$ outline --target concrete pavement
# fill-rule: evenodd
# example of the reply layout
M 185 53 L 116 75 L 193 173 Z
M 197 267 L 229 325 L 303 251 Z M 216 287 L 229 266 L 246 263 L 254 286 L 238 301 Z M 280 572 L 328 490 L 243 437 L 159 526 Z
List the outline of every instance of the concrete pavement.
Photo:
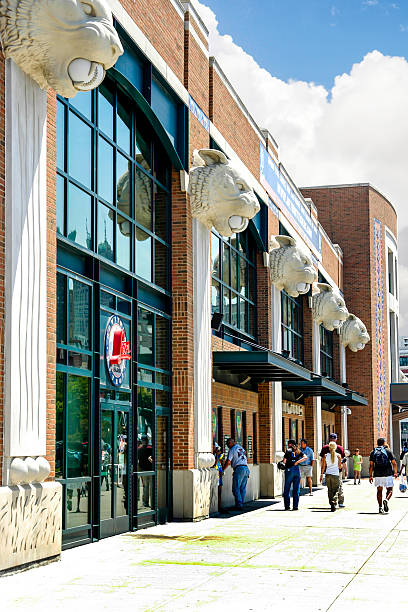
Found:
M 0 578 L 1 612 L 25 610 L 32 612 L 54 610 L 122 610 L 153 611 L 206 610 L 231 607 L 235 612 L 301 606 L 303 610 L 339 612 L 346 610 L 362 612 L 376 608 L 391 609 L 403 606 L 408 598 L 408 494 L 401 494 L 396 483 L 389 516 L 379 515 L 373 486 L 364 480 L 359 487 L 349 481 L 344 485 L 346 508 L 333 513 L 329 512 L 326 489 L 316 491 L 312 497 L 302 496 L 299 512 L 284 512 L 281 500 L 271 500 L 253 504 L 256 510 L 242 514 L 231 513 L 229 517 L 217 517 L 198 523 L 174 523 L 112 538 L 93 544 L 63 552 L 61 561 L 12 576 Z

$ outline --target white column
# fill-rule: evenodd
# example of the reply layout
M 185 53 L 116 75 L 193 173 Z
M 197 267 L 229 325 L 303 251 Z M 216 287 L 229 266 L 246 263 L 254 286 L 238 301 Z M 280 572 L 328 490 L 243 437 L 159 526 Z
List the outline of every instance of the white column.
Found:
M 313 321 L 313 369 L 316 374 L 321 374 L 320 359 L 320 325 Z M 322 446 L 322 427 L 321 404 L 321 397 L 316 397 L 315 405 L 314 410 L 314 422 L 316 430 L 316 435 L 317 449 L 320 449 Z
M 339 342 L 340 358 L 340 379 L 341 383 L 347 383 L 346 360 L 346 350 L 344 346 Z M 344 449 L 348 449 L 348 420 L 347 416 L 346 407 L 342 407 L 343 443 Z
M 212 370 L 211 341 L 211 268 L 210 245 L 210 231 L 201 223 L 197 219 L 193 219 L 193 235 L 194 317 L 194 425 L 195 447 L 195 468 L 211 467 L 215 461 L 212 452 L 211 427 L 211 392 Z
M 272 384 L 273 394 L 273 441 L 275 452 L 282 452 L 282 382 L 277 382 Z M 275 352 L 280 353 L 281 351 L 281 292 L 272 284 L 272 299 L 272 347 Z
M 12 60 L 6 60 L 6 176 L 5 329 L 4 348 L 5 362 L 4 385 L 5 401 L 4 432 L 5 464 L 5 478 L 8 483 L 8 468 L 13 457 L 34 457 L 46 454 L 46 391 L 47 369 L 47 330 L 46 309 L 47 271 L 46 250 L 47 246 L 46 201 L 46 93 L 18 68 Z

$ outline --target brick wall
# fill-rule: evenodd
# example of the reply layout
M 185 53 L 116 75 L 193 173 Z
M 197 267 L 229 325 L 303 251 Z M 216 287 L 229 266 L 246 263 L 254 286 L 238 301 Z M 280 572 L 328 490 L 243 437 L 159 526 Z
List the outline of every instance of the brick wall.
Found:
M 192 33 L 192 27 L 198 36 L 200 31 L 199 27 L 187 11 L 185 18 L 191 28 L 185 30 L 185 39 L 184 43 L 185 47 L 184 72 L 184 85 L 196 102 L 208 117 L 209 113 L 209 77 L 208 58 L 205 54 Z M 201 34 L 201 40 L 208 51 L 208 41 L 203 42 L 204 36 Z

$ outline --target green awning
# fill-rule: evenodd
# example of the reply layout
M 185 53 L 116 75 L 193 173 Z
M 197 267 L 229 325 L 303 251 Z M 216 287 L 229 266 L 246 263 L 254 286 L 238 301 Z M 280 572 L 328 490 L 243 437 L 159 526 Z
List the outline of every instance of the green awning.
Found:
M 283 388 L 287 390 L 302 394 L 306 397 L 315 396 L 325 398 L 331 402 L 333 397 L 340 398 L 344 402 L 347 390 L 341 385 L 325 377 L 314 375 L 312 375 L 311 380 L 305 381 L 291 381 L 283 383 Z

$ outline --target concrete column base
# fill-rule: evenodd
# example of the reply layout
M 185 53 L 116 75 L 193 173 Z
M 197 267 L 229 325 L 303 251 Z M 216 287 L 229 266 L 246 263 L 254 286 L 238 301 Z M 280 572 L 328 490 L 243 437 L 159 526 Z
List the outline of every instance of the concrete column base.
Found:
M 218 470 L 211 468 L 200 468 L 202 469 L 178 470 L 173 471 L 173 515 L 175 519 L 195 521 L 201 520 L 209 517 L 211 509 L 217 507 L 218 475 Z
M 8 486 L 0 487 L 0 543 L 0 572 L 9 569 L 50 558 L 54 558 L 61 553 L 62 489 L 61 484 L 54 482 L 47 482 L 24 485 Z
M 273 498 L 282 495 L 283 489 L 283 471 L 278 469 L 277 463 L 267 464 L 263 462 L 260 466 L 260 491 L 262 497 Z

